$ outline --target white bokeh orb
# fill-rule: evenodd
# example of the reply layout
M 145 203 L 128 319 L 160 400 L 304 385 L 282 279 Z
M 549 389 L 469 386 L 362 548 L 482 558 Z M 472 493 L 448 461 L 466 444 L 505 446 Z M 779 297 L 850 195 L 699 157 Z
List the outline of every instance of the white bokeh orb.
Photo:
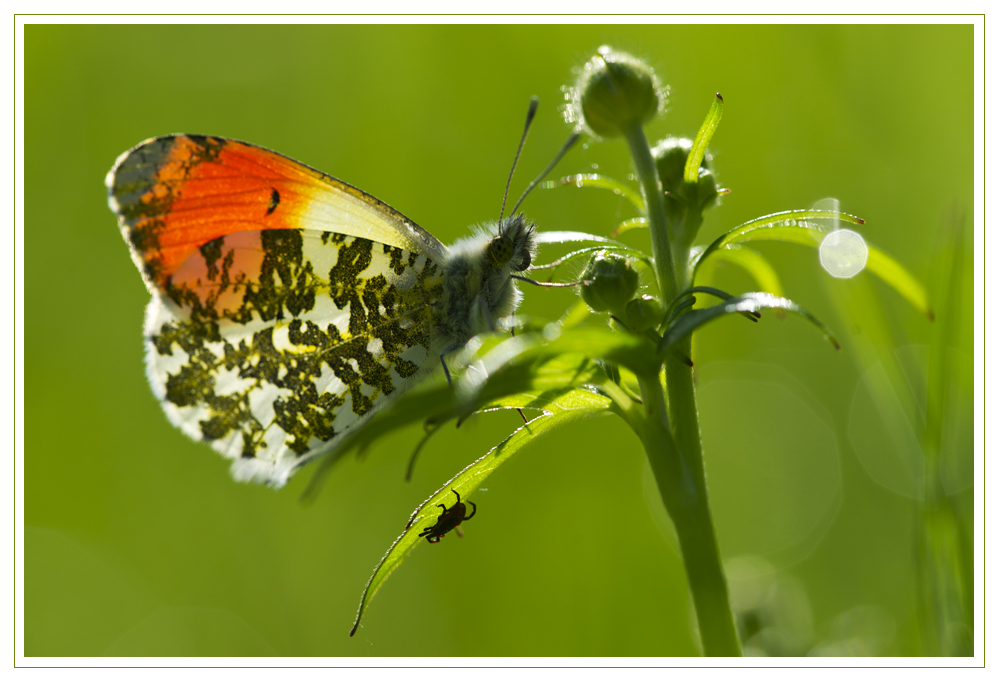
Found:
M 832 276 L 838 278 L 851 278 L 863 270 L 866 264 L 868 256 L 868 247 L 863 237 L 857 232 L 847 229 L 839 229 L 831 232 L 825 236 L 819 247 L 819 256 L 822 267 Z

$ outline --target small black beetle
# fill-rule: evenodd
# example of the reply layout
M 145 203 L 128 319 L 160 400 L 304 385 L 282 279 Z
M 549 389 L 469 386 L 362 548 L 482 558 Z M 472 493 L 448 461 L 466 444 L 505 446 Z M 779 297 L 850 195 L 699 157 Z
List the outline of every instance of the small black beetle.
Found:
M 438 543 L 445 534 L 459 526 L 461 522 L 471 519 L 476 513 L 476 503 L 468 502 L 472 507 L 472 513 L 465 517 L 466 505 L 462 503 L 459 493 L 452 488 L 458 500 L 456 504 L 449 508 L 442 504 L 438 504 L 443 510 L 433 526 L 425 528 L 419 537 L 427 537 L 428 543 Z

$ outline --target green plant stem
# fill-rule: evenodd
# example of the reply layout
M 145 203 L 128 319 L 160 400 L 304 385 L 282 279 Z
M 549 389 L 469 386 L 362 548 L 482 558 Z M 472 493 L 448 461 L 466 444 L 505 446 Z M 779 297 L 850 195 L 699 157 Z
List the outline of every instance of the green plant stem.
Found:
M 727 588 L 707 499 L 707 491 L 700 461 L 696 464 L 678 447 L 671 430 L 662 384 L 657 376 L 638 376 L 644 405 L 635 405 L 626 417 L 643 443 L 664 504 L 676 528 L 686 572 L 697 616 L 705 656 L 741 656 L 741 650 L 729 604 Z
M 671 245 L 664 203 L 664 195 L 650 147 L 641 125 L 637 124 L 627 132 L 626 137 L 646 204 L 656 275 L 661 297 L 664 302 L 672 301 L 680 290 Z
M 728 592 L 708 499 L 691 368 L 671 355 L 666 361 L 667 388 L 669 393 L 669 411 L 659 376 L 638 376 L 644 405 L 631 412 L 630 423 L 643 442 L 665 506 L 675 526 L 696 610 L 705 656 L 740 656 L 741 650 L 729 601 Z M 683 286 L 677 274 L 687 272 L 675 264 L 671 246 L 671 232 L 665 210 L 663 192 L 649 145 L 641 126 L 636 124 L 626 135 L 646 204 L 656 274 L 663 302 L 673 301 Z M 690 338 L 679 346 L 680 355 L 690 356 Z

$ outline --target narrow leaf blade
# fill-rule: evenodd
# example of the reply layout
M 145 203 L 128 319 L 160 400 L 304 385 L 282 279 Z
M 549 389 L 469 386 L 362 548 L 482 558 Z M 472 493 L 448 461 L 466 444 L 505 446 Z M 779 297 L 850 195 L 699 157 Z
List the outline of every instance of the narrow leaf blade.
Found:
M 916 308 L 930 319 L 934 321 L 935 316 L 931 306 L 927 290 L 910 272 L 897 261 L 880 250 L 868 243 L 868 257 L 866 268 L 882 280 Z
M 864 224 L 864 219 L 838 211 L 809 209 L 785 211 L 763 216 L 740 225 L 725 233 L 709 245 L 700 255 L 695 265 L 695 270 L 711 255 L 725 245 L 758 239 L 782 240 L 809 245 L 818 244 L 825 232 L 820 226 L 807 223 L 800 223 L 800 221 L 822 220 L 836 220 L 853 224 Z M 758 230 L 771 230 L 759 234 Z
M 355 635 L 362 618 L 376 593 L 393 571 L 398 568 L 409 554 L 423 539 L 419 536 L 424 526 L 423 521 L 431 522 L 436 517 L 439 503 L 454 504 L 452 488 L 465 500 L 476 491 L 483 481 L 499 467 L 507 462 L 534 438 L 555 428 L 581 418 L 607 412 L 611 400 L 586 392 L 575 390 L 567 393 L 565 403 L 553 402 L 548 407 L 551 411 L 530 421 L 518 429 L 488 453 L 471 464 L 446 483 L 415 510 L 404 529 L 380 561 L 364 590 L 358 612 L 350 634 Z
M 594 242 L 608 244 L 614 244 L 619 246 L 626 247 L 624 244 L 603 236 L 577 231 L 545 231 L 536 233 L 536 240 L 538 244 L 559 244 L 571 242 Z
M 839 350 L 840 346 L 829 329 L 810 313 L 793 301 L 764 292 L 753 292 L 738 296 L 712 307 L 688 311 L 678 317 L 667 330 L 659 346 L 659 351 L 662 353 L 700 327 L 722 316 L 734 313 L 757 311 L 763 308 L 787 310 L 806 319 L 819 329 L 826 339 Z
M 805 213 L 816 219 L 851 219 L 855 222 L 864 222 L 860 219 L 840 212 L 811 210 L 776 214 L 751 221 L 723 235 L 698 255 L 694 266 L 695 274 L 709 257 L 732 259 L 732 254 L 726 254 L 730 247 L 747 242 L 768 240 L 788 242 L 810 247 L 818 247 L 828 233 L 824 228 L 801 219 Z M 926 288 L 901 264 L 867 241 L 868 257 L 865 268 L 881 279 L 918 310 L 933 321 L 934 315 Z
M 576 174 L 561 178 L 555 181 L 550 181 L 543 184 L 542 188 L 551 188 L 570 185 L 577 187 L 591 187 L 608 190 L 627 199 L 641 211 L 645 211 L 643 200 L 639 194 L 631 188 L 610 177 L 597 174 Z
M 689 183 L 697 182 L 701 163 L 705 155 L 709 144 L 722 117 L 723 109 L 723 98 L 717 93 L 708 113 L 696 136 L 686 162 L 684 170 L 684 182 Z

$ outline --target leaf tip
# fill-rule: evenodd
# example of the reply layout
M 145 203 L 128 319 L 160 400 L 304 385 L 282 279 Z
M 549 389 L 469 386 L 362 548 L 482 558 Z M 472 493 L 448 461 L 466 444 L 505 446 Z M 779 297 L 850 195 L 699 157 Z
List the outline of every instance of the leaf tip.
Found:
M 355 634 L 359 625 L 360 621 L 357 621 L 353 626 L 351 630 L 350 629 L 349 637 L 353 637 Z
M 721 94 L 717 92 L 715 96 L 717 100 L 721 103 L 725 103 Z

